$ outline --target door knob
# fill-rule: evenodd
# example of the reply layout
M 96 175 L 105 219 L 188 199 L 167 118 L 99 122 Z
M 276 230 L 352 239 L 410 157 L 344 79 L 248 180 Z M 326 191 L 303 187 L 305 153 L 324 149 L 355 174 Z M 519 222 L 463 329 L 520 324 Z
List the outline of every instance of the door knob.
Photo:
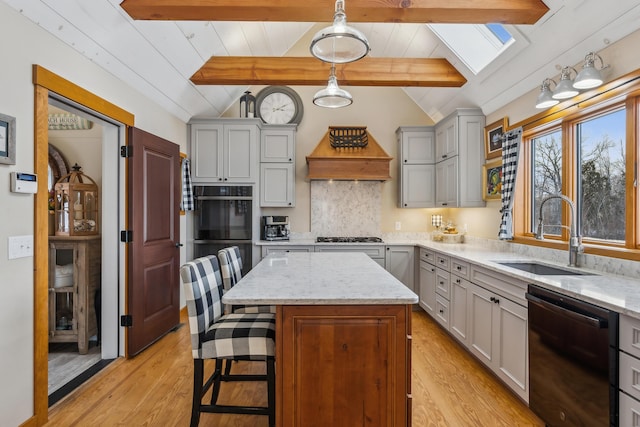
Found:
M 179 243 L 175 243 L 175 247 L 178 248 L 183 246 L 183 244 L 178 242 Z

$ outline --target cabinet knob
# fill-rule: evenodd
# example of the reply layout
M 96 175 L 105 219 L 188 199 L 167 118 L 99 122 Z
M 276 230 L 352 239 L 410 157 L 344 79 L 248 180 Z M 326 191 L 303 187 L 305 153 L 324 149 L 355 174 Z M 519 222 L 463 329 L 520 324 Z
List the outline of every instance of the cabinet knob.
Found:
M 407 160 L 405 158 L 404 163 L 407 163 Z
M 289 158 L 289 162 L 293 161 L 292 160 L 292 158 Z
M 456 266 L 456 268 L 459 272 L 461 270 L 461 266 Z
M 442 206 L 446 206 L 449 204 L 446 203 L 442 203 Z
M 443 311 L 445 310 L 441 309 L 438 311 L 442 314 L 445 312 Z
M 288 205 L 291 206 L 292 204 L 293 203 L 289 202 Z

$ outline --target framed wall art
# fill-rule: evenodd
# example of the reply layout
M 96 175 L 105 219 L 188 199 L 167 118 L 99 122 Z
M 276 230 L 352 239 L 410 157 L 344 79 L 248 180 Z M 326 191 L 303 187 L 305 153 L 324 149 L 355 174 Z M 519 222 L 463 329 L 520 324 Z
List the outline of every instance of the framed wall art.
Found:
M 7 115 L 0 114 L 0 164 L 14 165 L 16 162 L 15 152 L 16 148 L 16 138 L 15 134 L 16 130 L 16 118 Z
M 483 167 L 482 187 L 483 189 L 483 200 L 501 200 L 502 180 L 502 160 L 500 159 L 487 163 Z
M 485 128 L 485 134 L 484 138 L 485 142 L 485 159 L 491 159 L 501 157 L 502 151 L 502 134 L 506 131 L 508 124 L 508 119 L 505 117 L 484 127 Z

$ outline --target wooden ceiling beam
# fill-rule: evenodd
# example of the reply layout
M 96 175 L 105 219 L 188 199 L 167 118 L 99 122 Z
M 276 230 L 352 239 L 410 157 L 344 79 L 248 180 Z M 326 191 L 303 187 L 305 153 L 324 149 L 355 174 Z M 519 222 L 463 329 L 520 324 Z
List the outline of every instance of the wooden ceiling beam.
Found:
M 344 3 L 348 22 L 435 23 L 476 23 L 535 24 L 549 9 L 541 0 L 349 0 Z M 142 20 L 241 21 L 292 22 L 332 22 L 335 5 L 335 0 L 315 0 L 309 1 L 289 0 L 125 0 L 120 5 L 133 19 Z
M 195 85 L 304 85 L 323 86 L 327 84 L 330 71 L 330 65 L 312 57 L 221 57 L 210 58 L 190 79 Z M 467 80 L 446 59 L 420 58 L 382 58 L 366 57 L 358 61 L 336 66 L 336 75 L 340 86 L 378 86 L 401 87 L 461 87 Z

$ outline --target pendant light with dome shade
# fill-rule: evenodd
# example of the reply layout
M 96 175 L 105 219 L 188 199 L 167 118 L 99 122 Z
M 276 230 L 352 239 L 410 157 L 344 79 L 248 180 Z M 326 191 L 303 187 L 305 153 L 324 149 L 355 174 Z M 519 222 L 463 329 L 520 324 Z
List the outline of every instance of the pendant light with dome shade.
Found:
M 551 83 L 556 84 L 554 80 L 546 77 L 541 86 L 540 94 L 538 95 L 536 103 L 535 108 L 540 109 L 546 109 L 558 104 L 560 101 L 553 98 L 553 93 L 551 90 Z
M 310 47 L 310 50 L 313 56 L 325 62 L 334 63 L 346 63 L 355 61 L 361 59 L 369 53 L 370 49 L 368 41 L 365 35 L 360 31 L 347 25 L 344 7 L 344 0 L 336 0 L 335 7 L 334 21 L 332 25 L 321 30 L 313 37 Z
M 352 104 L 353 99 L 350 93 L 343 89 L 339 88 L 335 74 L 335 64 L 331 64 L 331 69 L 327 87 L 317 92 L 314 96 L 313 103 L 318 106 L 328 108 L 341 108 Z
M 601 57 L 593 52 L 589 52 L 585 57 L 583 68 L 577 75 L 573 84 L 573 87 L 581 90 L 594 88 L 601 85 L 604 82 L 600 71 L 609 67 L 605 65 Z M 596 69 L 595 64 L 596 59 L 599 59 L 601 66 L 600 70 Z
M 556 86 L 555 90 L 553 92 L 553 99 L 562 100 L 566 99 L 571 98 L 579 94 L 579 90 L 575 89 L 573 85 L 573 81 L 571 77 L 571 71 L 577 74 L 576 70 L 572 67 L 568 66 L 564 66 L 561 70 L 560 76 L 560 80 Z

